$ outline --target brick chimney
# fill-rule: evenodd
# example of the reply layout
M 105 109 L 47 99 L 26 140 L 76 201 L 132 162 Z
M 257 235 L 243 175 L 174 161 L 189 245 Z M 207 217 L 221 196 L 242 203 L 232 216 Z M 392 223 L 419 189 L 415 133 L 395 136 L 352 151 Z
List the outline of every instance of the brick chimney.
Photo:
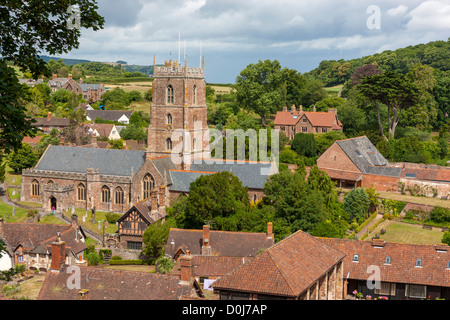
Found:
M 180 280 L 182 281 L 186 281 L 186 282 L 190 281 L 193 276 L 194 276 L 193 263 L 193 258 L 195 258 L 191 255 L 189 250 L 188 249 L 187 253 L 179 258 L 181 267 L 180 270 Z
M 313 108 L 313 112 L 316 112 L 316 106 L 314 104 Z
M 267 225 L 267 238 L 272 238 L 273 240 L 273 226 L 272 222 L 268 222 Z
M 299 112 L 302 113 L 303 112 L 303 108 L 301 104 L 299 107 Z
M 52 113 L 50 112 L 48 112 L 47 120 L 49 120 L 47 121 L 51 120 L 52 116 Z
M 61 233 L 59 232 L 58 231 L 57 238 L 52 244 L 51 247 L 51 268 L 52 272 L 59 272 L 59 271 L 64 264 L 65 262 L 65 242 L 61 240 Z
M 291 108 L 291 112 L 294 113 L 296 112 L 296 107 L 294 103 Z
M 160 186 L 159 189 L 159 206 L 161 207 L 165 207 L 166 203 L 165 197 L 165 193 L 166 187 L 164 186 Z
M 57 74 L 52 74 L 52 79 L 56 79 L 57 78 Z
M 65 141 L 64 137 L 60 137 L 60 141 L 59 145 L 62 146 L 64 146 Z
M 156 211 L 158 208 L 157 198 L 158 194 L 157 189 L 153 189 L 151 192 L 151 211 Z
M 287 112 L 287 107 L 285 105 L 283 108 L 283 112 Z
M 68 79 L 72 79 L 72 74 L 68 74 Z
M 203 235 L 201 253 L 203 255 L 211 255 L 211 251 L 210 232 L 210 226 L 208 225 L 204 225 L 203 228 Z
M 337 114 L 337 109 L 333 108 L 329 108 L 328 110 L 328 114 L 329 113 Z

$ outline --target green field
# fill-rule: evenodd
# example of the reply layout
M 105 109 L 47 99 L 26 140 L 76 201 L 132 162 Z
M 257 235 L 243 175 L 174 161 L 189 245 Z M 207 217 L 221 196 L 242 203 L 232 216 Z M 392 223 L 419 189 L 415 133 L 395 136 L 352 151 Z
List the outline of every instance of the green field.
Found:
M 433 228 L 433 230 L 427 230 L 422 228 L 422 225 L 409 224 L 391 220 L 387 220 L 379 225 L 366 239 L 370 239 L 377 234 L 381 237 L 379 238 L 389 242 L 401 243 L 416 244 L 433 244 L 440 243 L 443 235 L 441 228 Z M 382 235 L 380 233 L 380 229 L 385 229 L 386 233 Z

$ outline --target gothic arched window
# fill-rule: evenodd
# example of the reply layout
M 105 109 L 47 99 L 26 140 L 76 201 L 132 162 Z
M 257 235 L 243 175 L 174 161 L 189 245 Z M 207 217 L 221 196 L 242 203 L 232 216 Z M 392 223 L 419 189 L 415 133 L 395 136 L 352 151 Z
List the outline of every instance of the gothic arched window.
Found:
M 148 174 L 144 176 L 143 181 L 143 199 L 145 199 L 150 198 L 151 194 L 151 190 L 155 187 L 155 181 L 152 175 Z
M 80 201 L 86 201 L 86 189 L 84 184 L 80 183 L 77 188 L 77 200 Z
M 172 125 L 173 121 L 173 118 L 171 114 L 167 114 L 167 123 L 168 125 Z
M 103 186 L 101 190 L 102 196 L 102 203 L 109 203 L 110 199 L 110 190 L 107 186 Z
M 122 188 L 121 187 L 117 187 L 115 190 L 115 203 L 118 204 L 124 204 L 124 193 Z
M 171 150 L 172 150 L 172 140 L 169 138 L 167 138 L 166 141 L 166 149 Z
M 174 90 L 172 86 L 170 84 L 167 88 L 167 104 L 173 104 L 174 102 Z
M 31 184 L 31 194 L 32 196 L 37 197 L 39 196 L 39 182 L 37 180 L 33 180 Z
M 193 104 L 196 105 L 197 103 L 197 87 L 198 86 L 194 85 L 193 90 Z

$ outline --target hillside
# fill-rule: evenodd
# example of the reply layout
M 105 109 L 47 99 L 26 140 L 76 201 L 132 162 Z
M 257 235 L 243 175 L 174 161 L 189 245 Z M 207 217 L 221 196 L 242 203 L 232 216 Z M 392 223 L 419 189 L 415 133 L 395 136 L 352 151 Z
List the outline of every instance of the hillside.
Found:
M 393 51 L 388 50 L 383 52 L 355 59 L 347 60 L 342 59 L 338 60 L 325 60 L 320 63 L 318 67 L 304 74 L 308 77 L 321 80 L 326 87 L 334 86 L 344 84 L 350 77 L 354 70 L 364 65 L 376 63 L 381 70 L 391 70 L 403 73 L 407 73 L 413 64 L 420 62 L 425 65 L 429 65 L 435 69 L 443 71 L 450 71 L 450 37 L 448 41 L 436 41 L 398 49 Z

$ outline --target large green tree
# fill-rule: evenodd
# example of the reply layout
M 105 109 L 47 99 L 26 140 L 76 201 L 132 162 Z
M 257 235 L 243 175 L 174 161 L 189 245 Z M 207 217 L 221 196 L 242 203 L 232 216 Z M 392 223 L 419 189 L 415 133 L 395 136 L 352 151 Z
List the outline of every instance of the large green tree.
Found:
M 261 61 L 260 59 L 258 63 L 248 65 L 240 74 L 236 79 L 235 89 L 237 90 L 237 99 L 238 105 L 247 110 L 255 112 L 261 119 L 261 124 L 265 127 L 265 119 L 270 115 L 276 112 L 280 105 L 282 98 L 281 84 L 283 84 L 281 64 L 276 60 L 273 61 L 269 60 Z
M 366 77 L 360 80 L 358 87 L 359 92 L 367 99 L 367 103 L 376 107 L 380 133 L 384 139 L 388 139 L 385 135 L 380 113 L 381 105 L 386 105 L 388 109 L 387 114 L 387 122 L 389 139 L 395 137 L 395 131 L 400 119 L 402 112 L 415 106 L 419 100 L 419 90 L 416 84 L 412 82 L 409 76 L 391 71 L 384 72 L 384 73 Z
M 41 75 L 51 76 L 45 62 L 40 56 L 44 52 L 53 55 L 67 53 L 73 49 L 78 48 L 82 28 L 97 30 L 103 27 L 104 20 L 97 12 L 98 7 L 95 0 L 80 0 L 76 1 L 60 0 L 31 0 L 27 1 L 15 0 L 4 0 L 0 6 L 0 134 L 0 144 L 6 152 L 19 148 L 24 135 L 33 135 L 37 132 L 32 126 L 32 122 L 26 118 L 24 104 L 22 100 L 26 93 L 19 84 L 14 70 L 8 63 L 17 66 L 24 72 L 30 72 L 34 79 Z M 80 13 L 79 27 L 73 27 L 70 22 L 74 22 L 74 13 L 69 7 L 76 4 Z

